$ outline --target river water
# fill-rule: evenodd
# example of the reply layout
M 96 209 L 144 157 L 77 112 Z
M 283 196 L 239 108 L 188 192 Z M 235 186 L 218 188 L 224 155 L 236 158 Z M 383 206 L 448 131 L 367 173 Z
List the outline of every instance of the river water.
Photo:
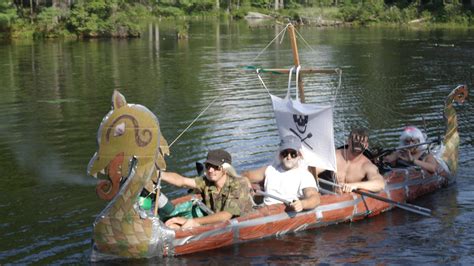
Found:
M 95 196 L 95 179 L 86 175 L 86 165 L 96 149 L 96 136 L 99 123 L 109 110 L 113 89 L 119 89 L 129 102 L 145 105 L 159 117 L 163 134 L 171 143 L 214 98 L 214 104 L 171 147 L 171 156 L 167 158 L 168 170 L 193 176 L 195 162 L 203 159 L 208 149 L 223 148 L 232 153 L 235 167 L 240 170 L 258 167 L 270 161 L 279 142 L 269 96 L 254 73 L 244 71 L 244 66 L 289 67 L 293 61 L 288 39 L 278 40 L 258 55 L 283 27 L 250 26 L 243 22 L 198 21 L 190 24 L 188 40 L 177 40 L 173 27 L 164 23 L 152 23 L 145 28 L 143 38 L 126 40 L 52 41 L 1 43 L 0 51 L 0 264 L 49 263 L 60 264 L 89 262 L 92 225 L 95 217 L 106 204 Z M 391 147 L 397 145 L 398 134 L 405 125 L 412 124 L 425 128 L 429 138 L 436 138 L 443 130 L 442 108 L 445 97 L 458 83 L 472 84 L 471 74 L 474 70 L 474 32 L 470 30 L 448 30 L 321 28 L 308 27 L 298 29 L 302 36 L 299 43 L 302 67 L 342 68 L 342 86 L 338 89 L 338 75 L 308 75 L 304 77 L 307 102 L 334 103 L 336 144 L 341 145 L 351 126 L 361 125 L 370 129 L 372 146 Z M 265 239 L 181 257 L 140 261 L 136 263 L 205 264 L 243 263 L 248 264 L 326 263 L 335 264 L 353 263 L 382 264 L 474 264 L 474 231 L 471 222 L 474 218 L 474 159 L 473 142 L 474 118 L 473 105 L 468 103 L 458 109 L 461 136 L 460 165 L 456 185 L 418 199 L 415 203 L 433 210 L 436 217 L 428 218 L 397 209 L 367 220 Z M 262 76 L 271 93 L 284 96 L 288 77 L 280 75 Z M 164 191 L 172 198 L 185 194 L 186 190 L 165 186 Z

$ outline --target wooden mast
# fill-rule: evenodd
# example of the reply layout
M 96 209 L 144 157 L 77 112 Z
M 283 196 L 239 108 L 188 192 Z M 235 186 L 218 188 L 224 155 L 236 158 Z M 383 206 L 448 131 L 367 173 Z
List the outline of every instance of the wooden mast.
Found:
M 295 30 L 294 25 L 290 23 L 288 27 L 288 31 L 292 49 L 293 53 L 293 58 L 295 70 L 300 66 L 299 54 L 298 51 L 296 39 Z M 298 90 L 301 102 L 303 103 L 305 102 L 304 89 L 304 82 L 303 84 L 301 73 L 299 73 L 299 76 L 297 81 L 298 83 Z
M 298 81 L 298 86 L 301 103 L 305 103 L 304 87 L 304 83 L 302 79 L 302 73 L 327 74 L 337 74 L 339 73 L 337 69 L 324 69 L 309 68 L 305 69 L 300 69 L 299 74 Z M 295 69 L 300 66 L 300 62 L 298 50 L 296 37 L 294 25 L 290 23 L 288 26 L 288 33 L 292 49 L 294 65 Z M 275 68 L 273 69 L 259 69 L 259 73 L 285 74 L 289 74 L 290 70 L 289 69 Z
M 298 51 L 294 25 L 290 23 L 288 27 L 289 36 L 293 53 L 293 57 L 295 69 L 300 66 L 299 54 Z M 298 81 L 298 90 L 301 103 L 305 103 L 304 86 L 304 84 L 302 78 L 302 72 L 300 71 L 299 73 L 297 83 Z M 318 172 L 316 167 L 309 166 L 308 169 L 315 179 L 317 183 L 318 181 Z

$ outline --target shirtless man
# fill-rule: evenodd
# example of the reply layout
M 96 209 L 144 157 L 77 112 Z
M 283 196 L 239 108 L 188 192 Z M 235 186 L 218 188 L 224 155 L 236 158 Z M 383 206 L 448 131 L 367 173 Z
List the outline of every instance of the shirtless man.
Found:
M 342 187 L 342 192 L 350 192 L 357 189 L 363 189 L 375 192 L 382 190 L 385 186 L 383 178 L 379 173 L 377 166 L 372 163 L 368 158 L 363 155 L 364 150 L 368 148 L 368 130 L 356 128 L 352 130 L 348 138 L 348 144 L 346 148 L 336 150 L 337 171 L 336 175 L 338 182 Z

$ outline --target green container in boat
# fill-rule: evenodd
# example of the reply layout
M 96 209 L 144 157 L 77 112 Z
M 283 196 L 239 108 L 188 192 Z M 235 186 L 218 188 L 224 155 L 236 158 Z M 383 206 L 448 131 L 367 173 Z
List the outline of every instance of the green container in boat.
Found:
M 142 197 L 140 196 L 138 200 L 139 200 L 139 205 L 142 209 L 147 210 L 151 209 L 152 204 L 152 200 L 148 197 Z
M 164 193 L 161 193 L 159 197 L 158 203 L 159 211 L 159 215 L 169 216 L 174 210 L 174 205 L 169 200 Z

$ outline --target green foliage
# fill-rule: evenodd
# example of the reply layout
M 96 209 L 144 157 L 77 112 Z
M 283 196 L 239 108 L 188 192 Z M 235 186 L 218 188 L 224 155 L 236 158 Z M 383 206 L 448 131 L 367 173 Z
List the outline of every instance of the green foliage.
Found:
M 337 0 L 338 6 L 332 6 L 335 0 L 284 0 L 284 9 L 274 10 L 275 0 L 220 0 L 220 11 L 231 10 L 229 14 L 215 10 L 216 0 L 147 0 L 143 1 L 127 0 L 88 0 L 66 1 L 72 6 L 64 7 L 65 1 L 61 1 L 61 8 L 51 8 L 52 1 L 33 1 L 35 5 L 32 13 L 28 5 L 18 5 L 18 10 L 14 4 L 22 1 L 0 0 L 0 33 L 7 36 L 24 38 L 39 37 L 55 37 L 73 34 L 82 37 L 131 37 L 140 35 L 139 26 L 139 20 L 152 15 L 167 17 L 181 17 L 201 15 L 211 16 L 226 15 L 237 19 L 242 18 L 250 11 L 255 11 L 298 21 L 304 18 L 341 19 L 346 22 L 365 25 L 370 23 L 383 22 L 402 24 L 421 18 L 418 22 L 433 22 L 457 26 L 465 26 L 474 25 L 474 17 L 472 11 L 464 7 L 461 0 L 450 0 L 446 1 L 436 0 L 421 1 L 405 0 Z M 188 35 L 186 26 L 178 29 L 182 36 Z
M 185 16 L 185 12 L 182 10 L 176 7 L 169 6 L 165 6 L 163 7 L 159 6 L 154 9 L 153 13 L 158 16 L 169 17 L 178 17 Z
M 34 25 L 29 22 L 29 21 L 23 19 L 19 19 L 12 25 L 11 32 L 11 37 L 13 38 L 26 39 L 32 39 L 36 29 L 35 29 Z
M 214 8 L 215 1 L 213 0 L 180 0 L 179 3 L 180 8 L 183 8 L 187 14 L 192 14 L 192 13 L 208 11 L 212 11 Z
M 419 7 L 416 2 L 407 5 L 403 2 L 398 2 L 395 5 L 387 6 L 381 0 L 377 0 L 373 1 L 354 4 L 346 4 L 340 9 L 341 17 L 344 21 L 362 24 L 367 24 L 373 22 L 404 23 L 420 18 Z M 426 21 L 431 20 L 431 14 L 426 12 L 421 17 Z M 399 7 L 404 5 L 404 8 Z
M 426 11 L 422 11 L 421 14 L 421 18 L 427 21 L 431 21 L 432 19 L 432 15 L 429 11 L 425 10 Z
M 271 8 L 271 7 L 274 2 L 274 0 L 254 0 L 256 1 L 251 1 L 251 5 L 252 7 L 261 8 L 267 8 L 265 9 Z
M 127 4 L 122 1 L 116 0 L 92 0 L 74 6 L 70 14 L 68 21 L 68 27 L 71 31 L 76 33 L 79 37 L 101 37 L 105 36 L 114 37 L 135 37 L 140 35 L 138 23 L 138 20 L 144 10 L 139 8 L 134 7 Z
M 322 6 L 318 7 L 300 8 L 295 10 L 299 15 L 300 17 L 309 18 L 319 18 L 329 20 L 334 20 L 338 18 L 339 16 L 339 8 L 335 7 L 327 7 Z M 281 14 L 288 14 L 290 13 L 282 9 Z
M 215 0 L 166 0 L 158 2 L 160 4 L 155 5 L 153 9 L 153 13 L 159 16 L 170 17 L 180 17 L 193 14 L 198 14 L 204 12 L 213 12 L 215 7 Z
M 71 15 L 68 21 L 68 27 L 71 31 L 75 32 L 79 35 L 90 37 L 97 36 L 106 31 L 107 27 L 106 23 L 95 13 L 90 13 L 87 8 L 83 5 L 78 5 L 71 11 Z
M 177 37 L 179 39 L 186 39 L 188 38 L 189 28 L 189 23 L 186 21 L 180 21 L 176 23 Z
M 350 22 L 356 22 L 362 24 L 367 24 L 373 22 L 379 21 L 380 17 L 384 10 L 384 4 L 383 0 L 371 0 L 353 4 L 344 4 L 340 10 L 341 14 L 341 18 L 345 21 Z
M 16 10 L 15 9 L 12 4 L 5 1 L 1 1 L 0 4 L 0 32 L 7 32 L 11 30 L 12 25 L 17 18 Z
M 250 9 L 251 8 L 240 8 L 238 9 L 233 9 L 231 12 L 231 16 L 235 19 L 242 19 L 246 16 Z
M 286 3 L 285 4 L 284 8 L 289 9 L 296 9 L 301 7 L 301 5 L 298 1 L 294 0 L 288 0 L 284 2 Z
M 59 36 L 63 34 L 64 24 L 64 18 L 68 17 L 70 13 L 66 10 L 62 10 L 54 7 L 50 7 L 42 10 L 38 15 L 35 20 L 36 33 L 35 37 L 54 37 Z
M 385 10 L 385 11 L 382 15 L 382 20 L 387 22 L 398 23 L 402 23 L 403 21 L 403 19 L 402 10 L 396 6 L 392 6 Z
M 118 37 L 140 37 L 140 31 L 139 22 L 140 14 L 142 10 L 134 8 L 129 7 L 121 11 L 118 11 L 111 16 L 108 21 L 111 26 L 111 30 L 110 32 L 111 36 Z
M 290 20 L 295 21 L 301 21 L 302 19 L 300 13 L 296 10 L 291 9 L 288 13 L 288 14 L 290 18 Z
M 457 26 L 468 26 L 474 24 L 471 10 L 466 10 L 460 2 L 456 0 L 442 5 L 442 2 L 436 1 L 430 1 L 424 6 L 420 6 L 419 2 L 400 1 L 394 2 L 393 6 L 384 6 L 382 2 L 378 1 L 356 3 L 356 4 L 345 3 L 340 10 L 340 16 L 344 21 L 362 24 L 367 24 L 374 21 L 394 23 L 406 23 L 418 19 L 422 22 L 434 22 Z
M 438 16 L 437 17 L 437 21 L 439 22 L 448 23 L 452 23 L 464 25 L 468 25 L 469 23 L 470 17 L 469 19 L 469 14 L 464 14 L 462 4 L 458 2 L 454 1 L 454 2 L 445 5 L 440 11 Z
M 311 5 L 313 6 L 324 7 L 328 7 L 333 6 L 334 0 L 313 0 L 315 1 L 311 1 Z
M 403 22 L 408 22 L 412 20 L 417 19 L 419 16 L 418 8 L 416 5 L 416 3 L 414 3 L 403 9 L 402 14 Z
M 409 21 L 417 19 L 419 15 L 419 13 L 415 4 L 414 4 L 402 9 L 397 6 L 391 6 L 389 7 L 381 14 L 380 21 L 392 23 L 408 23 Z M 424 18 L 425 20 L 429 20 L 429 15 L 428 17 L 426 13 Z

